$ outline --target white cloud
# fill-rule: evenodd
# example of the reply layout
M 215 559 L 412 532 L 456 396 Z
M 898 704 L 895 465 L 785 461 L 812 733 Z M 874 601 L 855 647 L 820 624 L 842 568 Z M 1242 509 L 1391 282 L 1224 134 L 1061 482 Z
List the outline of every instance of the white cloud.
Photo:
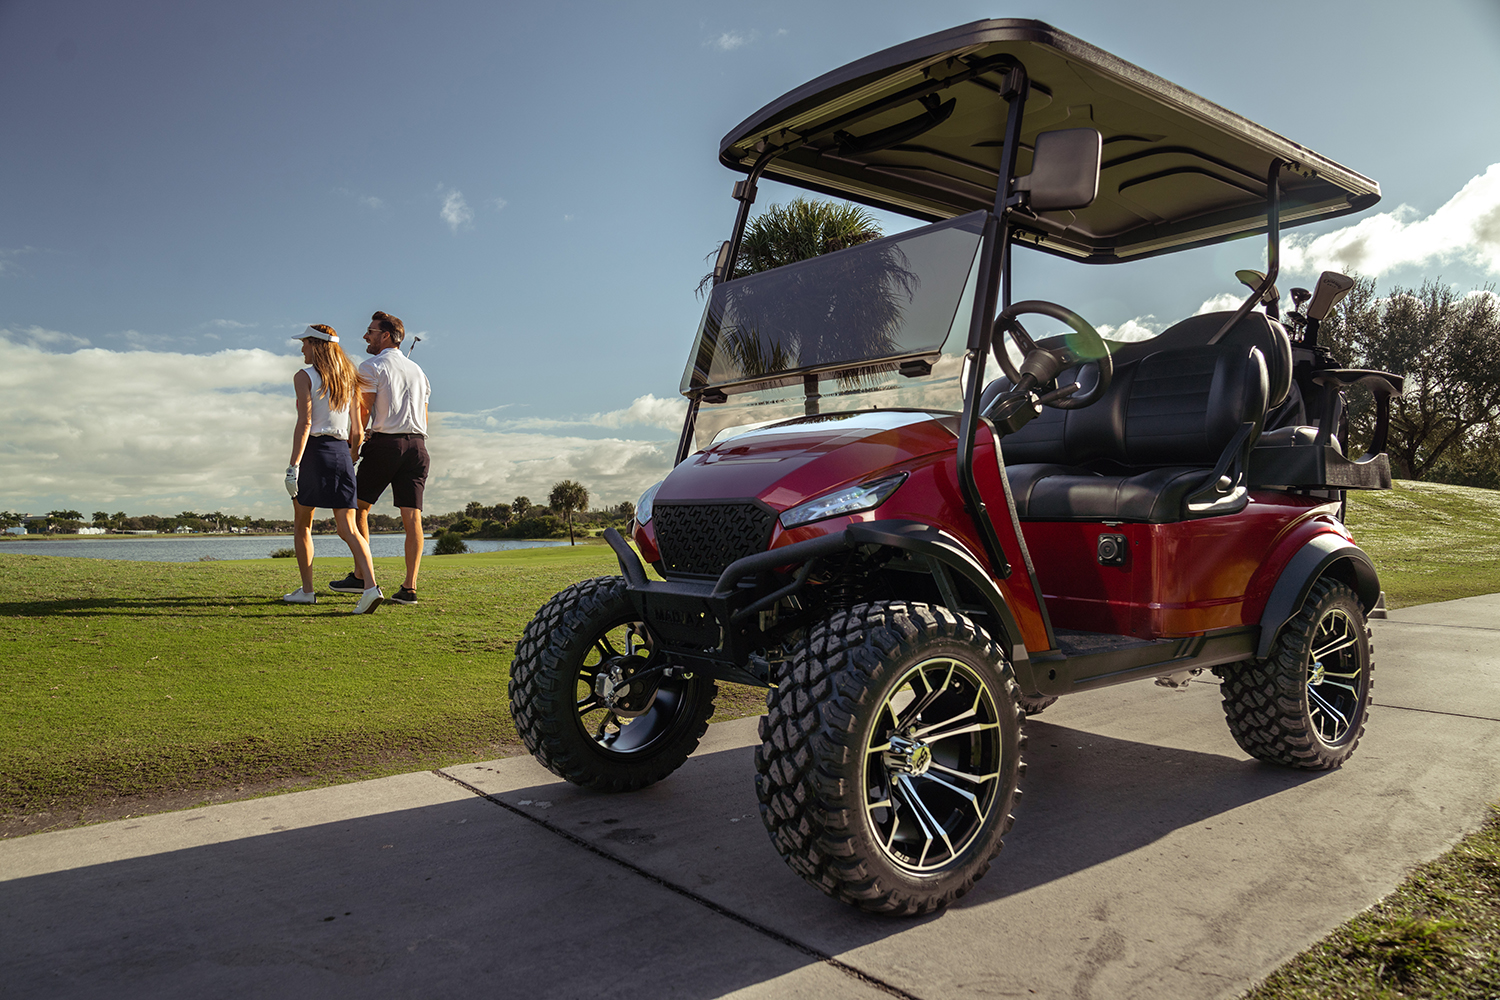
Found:
M 758 31 L 753 30 L 749 32 L 729 31 L 723 32 L 717 37 L 709 40 L 706 45 L 717 48 L 722 51 L 731 51 L 752 43 L 758 39 L 759 35 Z
M 1367 217 L 1352 225 L 1320 236 L 1292 235 L 1285 238 L 1282 249 L 1282 269 L 1300 274 L 1315 274 L 1323 270 L 1357 273 L 1374 278 L 1397 268 L 1460 261 L 1500 275 L 1500 162 L 1468 182 L 1454 197 L 1426 218 L 1417 218 L 1416 210 L 1404 204 L 1389 212 Z
M 1208 313 L 1237 310 L 1243 303 L 1249 294 L 1248 290 L 1244 293 L 1224 292 L 1210 298 L 1202 303 L 1194 315 L 1202 315 Z
M 378 210 L 385 207 L 385 202 L 378 197 L 370 195 L 363 195 L 343 187 L 334 188 L 336 194 L 354 199 L 359 204 L 371 210 Z
M 22 344 L 38 350 L 55 349 L 75 349 L 89 346 L 90 341 L 86 338 L 58 331 L 49 330 L 38 326 L 30 326 L 14 330 L 0 329 L 0 337 L 5 337 L 15 343 Z
M 1156 319 L 1153 314 L 1130 319 L 1117 326 L 1102 324 L 1096 328 L 1101 337 L 1120 342 L 1144 341 L 1157 336 L 1164 328 Z
M 254 328 L 259 325 L 256 323 L 244 323 L 228 319 L 215 319 L 201 325 L 204 327 L 210 327 L 233 330 Z
M 455 234 L 462 228 L 470 228 L 475 214 L 465 200 L 461 192 L 455 189 L 448 189 L 439 183 L 437 191 L 443 197 L 443 203 L 439 215 Z
M 26 246 L 18 248 L 0 248 L 0 275 L 17 269 L 16 260 L 21 257 L 33 255 L 40 252 L 37 247 Z
M 484 426 L 510 432 L 533 432 L 577 428 L 616 429 L 629 426 L 648 427 L 676 432 L 681 428 L 687 409 L 686 400 L 681 398 L 660 399 L 649 393 L 636 399 L 627 407 L 616 410 L 564 418 L 525 416 L 502 420 L 495 417 L 495 412 L 506 407 L 496 407 L 470 414 L 450 414 L 447 418 L 451 426 Z
M 508 201 L 504 198 L 500 197 L 494 197 L 487 200 L 485 204 L 493 208 L 497 211 L 503 210 L 508 205 Z
M 34 328 L 0 331 L 0 482 L 5 482 L 5 507 L 30 510 L 105 505 L 132 513 L 173 513 L 182 509 L 218 509 L 257 516 L 286 517 L 290 509 L 281 485 L 294 417 L 290 380 L 301 359 L 260 349 L 237 349 L 202 355 L 155 351 L 116 351 L 88 348 L 53 354 L 46 346 L 86 343 L 83 338 Z M 669 470 L 675 442 L 587 437 L 488 427 L 468 415 L 432 413 L 428 446 L 434 461 L 425 507 L 434 512 L 460 509 L 469 501 L 500 502 L 520 494 L 543 498 L 558 479 L 571 478 L 586 485 L 596 506 L 632 499 Z M 643 396 L 628 407 L 583 422 L 610 427 L 655 421 L 665 427 L 672 401 Z

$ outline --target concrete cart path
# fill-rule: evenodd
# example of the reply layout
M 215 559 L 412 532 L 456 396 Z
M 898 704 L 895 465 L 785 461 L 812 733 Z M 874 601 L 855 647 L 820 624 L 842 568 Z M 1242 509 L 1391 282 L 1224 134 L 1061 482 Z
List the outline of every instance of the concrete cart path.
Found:
M 1438 855 L 1477 823 L 1500 794 L 1500 594 L 1392 612 L 1376 629 L 1376 705 L 1361 749 L 1343 770 L 1313 776 L 1250 762 L 1227 734 L 1214 683 L 1196 682 L 1180 693 L 1141 683 L 1064 699 L 1027 723 L 1029 767 L 1016 827 L 987 878 L 946 913 L 915 921 L 874 918 L 828 900 L 793 875 L 772 849 L 757 816 L 752 784 L 754 719 L 715 725 L 697 755 L 669 780 L 632 796 L 583 793 L 523 757 L 0 841 L 0 979 L 6 995 L 59 997 L 278 996 L 779 997 L 1231 997 L 1394 887 L 1411 865 Z

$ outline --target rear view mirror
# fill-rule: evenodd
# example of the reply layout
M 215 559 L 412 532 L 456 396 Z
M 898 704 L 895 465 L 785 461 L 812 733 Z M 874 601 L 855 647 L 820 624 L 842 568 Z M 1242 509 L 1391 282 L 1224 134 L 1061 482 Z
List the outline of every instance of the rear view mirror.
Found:
M 1354 280 L 1344 275 L 1325 270 L 1321 275 L 1314 290 L 1311 302 L 1305 313 L 1307 317 L 1321 322 L 1332 308 L 1348 294 L 1355 284 Z
M 1030 191 L 1029 205 L 1033 211 L 1041 211 L 1080 209 L 1089 206 L 1097 195 L 1101 163 L 1102 137 L 1096 129 L 1081 128 L 1046 132 L 1036 136 L 1032 173 L 1015 181 L 1016 191 Z

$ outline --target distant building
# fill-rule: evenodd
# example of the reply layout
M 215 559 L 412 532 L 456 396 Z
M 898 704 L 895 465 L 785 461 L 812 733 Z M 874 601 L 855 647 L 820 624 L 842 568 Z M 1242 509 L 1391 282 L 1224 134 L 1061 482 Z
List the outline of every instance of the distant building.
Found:
M 84 535 L 102 535 L 107 533 L 107 529 L 102 527 L 92 527 L 87 526 L 77 529 L 77 534 Z

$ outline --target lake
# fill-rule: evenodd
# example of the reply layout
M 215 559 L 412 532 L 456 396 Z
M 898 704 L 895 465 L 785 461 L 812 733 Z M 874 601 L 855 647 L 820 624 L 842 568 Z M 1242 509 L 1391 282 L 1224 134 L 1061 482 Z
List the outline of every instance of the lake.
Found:
M 0 541 L 0 555 L 11 553 L 127 560 L 193 562 L 199 561 L 268 558 L 274 550 L 293 547 L 291 535 L 254 535 L 250 536 L 213 536 L 109 537 L 94 539 L 67 539 Z M 567 545 L 568 540 L 467 539 L 470 551 L 481 552 Z M 404 555 L 404 535 L 381 534 L 371 536 L 371 551 L 375 557 Z M 349 557 L 348 548 L 337 535 L 314 535 L 315 556 Z M 424 545 L 424 555 L 432 555 L 437 542 L 429 538 Z

